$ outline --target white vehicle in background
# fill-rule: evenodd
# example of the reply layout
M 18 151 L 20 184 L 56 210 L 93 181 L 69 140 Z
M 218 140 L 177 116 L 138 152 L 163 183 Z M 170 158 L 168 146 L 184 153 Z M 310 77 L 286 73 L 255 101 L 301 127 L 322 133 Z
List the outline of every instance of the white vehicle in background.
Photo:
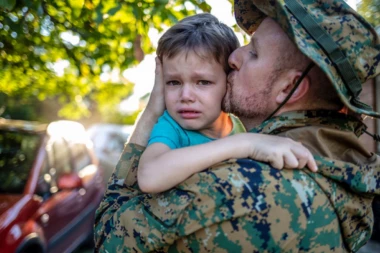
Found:
M 104 169 L 104 175 L 105 183 L 107 183 L 119 159 L 124 147 L 124 145 L 127 140 L 133 129 L 133 126 L 129 125 L 105 124 L 95 124 L 88 128 L 87 131 L 90 137 L 94 144 L 94 150 L 97 157 L 101 165 Z

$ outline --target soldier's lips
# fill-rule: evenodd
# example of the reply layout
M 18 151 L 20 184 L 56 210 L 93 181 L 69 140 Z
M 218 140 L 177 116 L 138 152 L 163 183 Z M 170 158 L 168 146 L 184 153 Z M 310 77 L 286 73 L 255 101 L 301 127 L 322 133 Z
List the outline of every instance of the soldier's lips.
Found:
M 199 117 L 201 113 L 199 111 L 189 110 L 179 110 L 178 113 L 183 119 L 195 119 Z

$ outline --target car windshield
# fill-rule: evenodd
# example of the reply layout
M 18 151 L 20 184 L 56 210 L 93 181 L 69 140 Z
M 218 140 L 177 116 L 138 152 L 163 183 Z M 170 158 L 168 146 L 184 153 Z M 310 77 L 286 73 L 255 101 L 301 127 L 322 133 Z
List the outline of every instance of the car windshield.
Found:
M 28 179 L 29 174 L 33 164 L 39 145 L 41 139 L 41 135 L 28 133 L 11 131 L 0 130 L 0 194 L 21 194 L 23 191 Z

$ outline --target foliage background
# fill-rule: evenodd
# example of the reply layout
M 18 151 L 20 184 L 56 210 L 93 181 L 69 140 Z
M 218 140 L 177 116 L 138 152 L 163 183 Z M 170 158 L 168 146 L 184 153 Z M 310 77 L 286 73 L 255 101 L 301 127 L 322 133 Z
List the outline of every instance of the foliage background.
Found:
M 137 64 L 143 59 L 145 54 L 153 52 L 154 48 L 148 34 L 149 29 L 156 29 L 161 32 L 163 27 L 172 25 L 184 17 L 200 11 L 209 12 L 211 7 L 203 0 L 137 0 L 126 0 L 122 1 L 106 0 L 0 0 L 0 111 L 3 117 L 46 121 L 59 117 L 73 119 L 79 119 L 96 116 L 98 120 L 120 123 L 133 122 L 137 112 L 126 118 L 115 110 L 120 102 L 131 94 L 134 85 L 120 75 L 117 81 L 101 81 L 101 73 L 109 73 L 116 70 L 118 73 Z M 54 70 L 58 62 L 67 66 L 62 74 Z
M 37 0 L 0 0 L 0 116 L 17 119 L 48 121 L 63 118 L 92 122 L 98 121 L 132 125 L 139 111 L 126 115 L 121 114 L 117 109 L 121 101 L 132 94 L 133 84 L 124 79 L 120 73 L 136 65 L 143 60 L 145 54 L 155 51 L 148 33 L 151 28 L 161 31 L 186 16 L 201 12 L 210 12 L 211 8 L 205 0 Z M 380 0 L 361 0 L 358 5 L 358 11 L 374 25 L 380 25 Z M 102 81 L 101 74 L 115 72 L 120 74 L 117 80 Z M 56 71 L 58 65 L 66 66 L 63 72 Z
M 358 5 L 358 12 L 364 16 L 371 24 L 375 26 L 379 26 L 380 24 L 380 0 L 361 0 Z

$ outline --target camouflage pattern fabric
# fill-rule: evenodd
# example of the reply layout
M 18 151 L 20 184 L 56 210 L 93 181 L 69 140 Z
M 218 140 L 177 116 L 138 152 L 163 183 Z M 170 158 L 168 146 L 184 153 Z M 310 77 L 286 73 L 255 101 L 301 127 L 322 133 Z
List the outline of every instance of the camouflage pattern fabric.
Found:
M 131 143 L 127 144 L 115 171 L 109 182 L 104 198 L 96 213 L 95 230 L 96 252 L 294 252 L 339 252 L 356 251 L 368 241 L 372 230 L 373 222 L 371 203 L 374 195 L 380 195 L 380 167 L 359 166 L 321 157 L 316 157 L 319 168 L 319 173 L 312 173 L 307 170 L 276 170 L 266 164 L 247 159 L 232 159 L 218 164 L 200 173 L 194 175 L 176 187 L 161 194 L 144 194 L 139 191 L 136 180 L 137 165 L 144 148 Z M 254 131 L 275 134 L 291 129 L 314 125 L 360 134 L 363 124 L 358 120 L 332 112 L 291 112 L 265 122 Z
M 380 114 L 374 111 L 366 105 L 360 102 L 358 96 L 361 90 L 361 85 L 367 80 L 380 74 L 380 39 L 374 28 L 343 0 L 272 0 L 268 1 L 258 0 L 234 0 L 235 17 L 239 26 L 249 34 L 253 33 L 258 27 L 264 18 L 271 17 L 278 23 L 302 52 L 312 60 L 326 73 L 342 101 L 348 108 L 355 112 L 379 118 Z M 318 39 L 314 34 L 316 27 L 306 28 L 301 21 L 302 17 L 298 16 L 290 7 L 291 4 L 299 5 L 301 10 L 305 10 L 309 18 L 319 26 L 324 35 L 319 34 Z M 343 67 L 341 66 L 343 62 L 347 64 Z M 321 42 L 326 42 L 323 47 Z M 330 40 L 327 44 L 327 36 Z M 341 71 L 337 68 L 341 67 Z

